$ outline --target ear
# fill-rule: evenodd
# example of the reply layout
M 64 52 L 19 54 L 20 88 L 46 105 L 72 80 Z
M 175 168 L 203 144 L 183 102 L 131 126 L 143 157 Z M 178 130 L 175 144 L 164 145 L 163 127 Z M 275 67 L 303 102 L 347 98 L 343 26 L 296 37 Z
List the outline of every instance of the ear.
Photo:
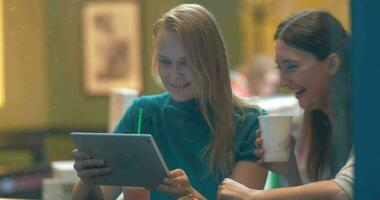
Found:
M 327 58 L 326 60 L 327 62 L 329 75 L 332 76 L 338 71 L 340 64 L 340 60 L 339 56 L 335 53 L 331 53 Z

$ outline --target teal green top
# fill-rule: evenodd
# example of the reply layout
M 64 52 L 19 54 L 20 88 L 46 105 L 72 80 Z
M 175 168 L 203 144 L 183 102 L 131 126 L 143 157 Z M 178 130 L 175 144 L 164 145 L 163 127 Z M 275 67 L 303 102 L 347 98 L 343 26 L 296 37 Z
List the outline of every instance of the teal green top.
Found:
M 215 178 L 209 174 L 207 166 L 201 160 L 200 153 L 205 146 L 209 143 L 213 136 L 209 128 L 200 111 L 196 100 L 190 100 L 182 102 L 176 102 L 171 98 L 169 93 L 163 93 L 163 94 L 151 96 L 144 96 L 137 98 L 124 115 L 116 127 L 113 132 L 118 133 L 137 133 L 139 109 L 143 109 L 141 133 L 146 134 L 151 134 L 155 140 L 170 171 L 179 167 L 184 170 L 189 178 L 192 186 L 209 200 L 216 199 L 216 194 L 217 188 L 224 177 Z M 253 108 L 246 108 L 244 122 L 239 119 L 235 119 L 237 133 L 234 143 L 234 153 L 236 161 L 246 160 L 254 162 L 259 159 L 254 154 L 255 147 L 254 145 L 255 137 L 255 133 L 259 126 L 258 121 L 258 117 L 261 112 Z M 151 199 L 156 200 L 160 200 L 175 199 L 153 190 L 151 193 Z

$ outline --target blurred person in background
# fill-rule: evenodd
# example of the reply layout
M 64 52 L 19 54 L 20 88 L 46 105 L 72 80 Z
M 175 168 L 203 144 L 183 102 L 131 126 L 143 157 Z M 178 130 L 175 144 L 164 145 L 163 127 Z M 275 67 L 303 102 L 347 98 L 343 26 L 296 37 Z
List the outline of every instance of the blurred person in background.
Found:
M 276 71 L 276 64 L 272 57 L 262 54 L 260 54 L 251 58 L 240 67 L 239 71 L 235 71 L 231 72 L 231 84 L 233 92 L 236 96 L 241 97 L 246 97 L 259 96 L 264 97 L 271 96 L 276 94 L 279 82 L 279 74 L 277 69 Z

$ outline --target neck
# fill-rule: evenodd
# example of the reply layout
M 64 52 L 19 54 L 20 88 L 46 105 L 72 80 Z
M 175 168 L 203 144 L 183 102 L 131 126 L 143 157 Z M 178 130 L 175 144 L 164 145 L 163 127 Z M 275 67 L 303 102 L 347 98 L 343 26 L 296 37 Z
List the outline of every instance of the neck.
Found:
M 327 115 L 330 120 L 331 118 L 331 107 L 329 103 L 327 103 L 322 107 L 321 111 Z

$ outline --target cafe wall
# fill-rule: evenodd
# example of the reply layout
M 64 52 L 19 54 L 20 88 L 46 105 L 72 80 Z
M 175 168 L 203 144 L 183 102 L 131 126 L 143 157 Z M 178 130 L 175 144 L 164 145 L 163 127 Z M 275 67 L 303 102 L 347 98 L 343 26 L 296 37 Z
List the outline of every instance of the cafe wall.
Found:
M 67 0 L 63 1 L 55 0 L 45 0 L 46 5 L 45 18 L 47 37 L 47 61 L 48 65 L 47 72 L 48 75 L 47 82 L 49 86 L 48 97 L 49 101 L 47 106 L 49 119 L 49 127 L 68 129 L 89 128 L 101 128 L 106 126 L 107 112 L 107 98 L 104 96 L 91 96 L 85 93 L 83 86 L 83 77 L 82 44 L 81 9 L 87 1 L 77 0 Z
M 255 54 L 266 53 L 272 56 L 274 51 L 273 46 L 273 36 L 276 29 L 281 20 L 294 13 L 303 9 L 314 8 L 323 9 L 329 11 L 342 22 L 343 26 L 348 30 L 350 30 L 350 23 L 349 0 L 241 0 L 242 7 L 240 17 L 241 26 L 244 27 L 242 34 L 241 46 L 242 58 L 247 59 Z
M 11 1 L 3 1 L 3 13 L 4 35 L 4 53 L 4 76 L 5 94 L 4 103 L 0 110 L 0 133 L 14 131 L 29 129 L 38 129 L 47 125 L 47 102 L 46 61 L 46 49 L 45 32 L 43 18 L 44 0 L 33 0 L 32 4 L 22 0 L 13 0 Z

